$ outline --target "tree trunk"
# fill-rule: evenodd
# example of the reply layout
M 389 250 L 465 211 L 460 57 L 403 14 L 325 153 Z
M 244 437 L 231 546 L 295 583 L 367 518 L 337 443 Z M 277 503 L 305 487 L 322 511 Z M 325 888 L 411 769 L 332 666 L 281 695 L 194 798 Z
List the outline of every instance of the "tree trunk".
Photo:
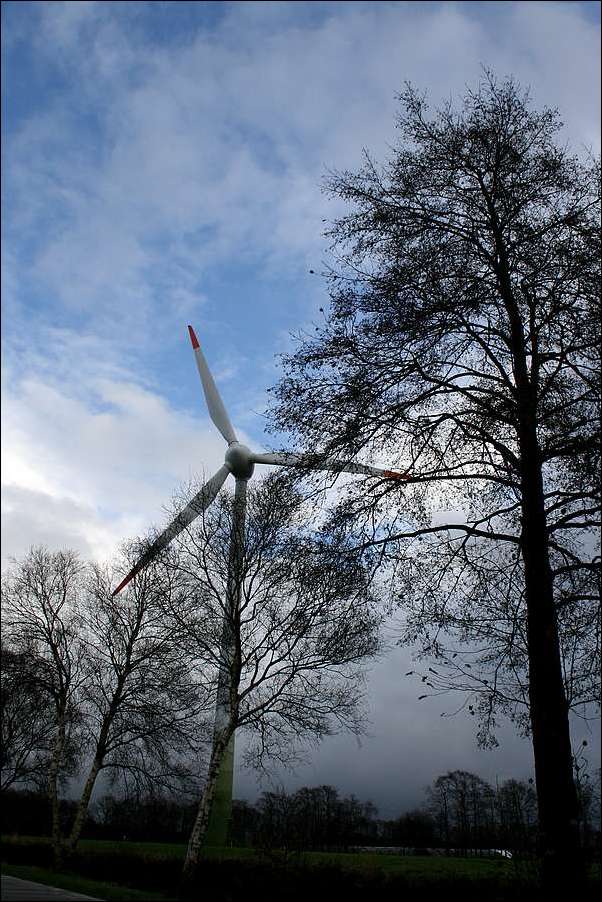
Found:
M 219 738 L 214 741 L 206 784 L 200 799 L 196 817 L 190 837 L 182 874 L 182 885 L 186 888 L 190 887 L 194 878 L 198 865 L 206 833 L 213 801 L 220 771 L 229 742 L 233 734 L 233 729 L 229 725 Z
M 527 636 L 529 656 L 529 695 L 539 819 L 539 845 L 543 860 L 543 877 L 545 888 L 560 892 L 569 884 L 573 893 L 581 871 L 579 838 L 577 825 L 578 803 L 573 774 L 568 707 L 564 689 L 549 553 L 540 455 L 534 424 L 525 428 L 521 437 L 522 487 L 522 526 L 521 547 L 524 564 L 527 613 Z
M 104 717 L 96 744 L 95 754 L 78 806 L 75 818 L 67 843 L 67 848 L 69 855 L 74 852 L 78 843 L 88 809 L 91 796 L 98 774 L 103 765 L 106 756 L 109 731 L 121 702 L 124 682 L 126 677 L 124 672 L 117 680 L 116 689 L 107 713 Z
M 67 851 L 69 855 L 73 854 L 79 840 L 88 809 L 91 796 L 102 762 L 102 758 L 97 751 L 87 778 L 85 786 L 79 801 L 75 818 L 67 843 Z
M 537 430 L 538 388 L 535 360 L 529 374 L 521 316 L 513 294 L 507 253 L 496 218 L 493 213 L 496 246 L 500 261 L 498 273 L 499 285 L 509 318 L 512 353 L 518 405 L 518 439 L 520 452 L 521 506 L 522 521 L 521 550 L 524 566 L 529 668 L 529 701 L 538 807 L 539 840 L 544 888 L 555 894 L 564 887 L 573 891 L 582 874 L 577 818 L 578 806 L 573 771 L 568 708 L 564 687 L 549 551 L 549 539 L 546 520 L 541 453 Z M 536 347 L 536 337 L 531 335 L 532 344 Z
M 50 764 L 48 779 L 48 793 L 51 807 L 52 827 L 51 831 L 54 866 L 57 871 L 63 865 L 64 851 L 60 819 L 60 805 L 58 793 L 58 778 L 65 747 L 65 717 L 64 712 L 60 707 L 57 712 L 58 727 L 56 740 Z

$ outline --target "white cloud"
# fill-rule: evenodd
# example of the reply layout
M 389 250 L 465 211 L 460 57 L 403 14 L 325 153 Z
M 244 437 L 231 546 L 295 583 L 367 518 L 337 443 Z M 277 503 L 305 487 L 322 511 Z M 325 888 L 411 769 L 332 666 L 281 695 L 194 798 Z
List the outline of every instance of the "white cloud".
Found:
M 212 474 L 223 462 L 224 444 L 211 424 L 183 411 L 175 411 L 155 392 L 123 378 L 93 377 L 83 369 L 79 382 L 73 387 L 55 378 L 42 381 L 34 374 L 18 381 L 5 374 L 3 394 L 3 460 L 2 471 L 6 545 L 5 554 L 20 554 L 37 541 L 46 541 L 55 549 L 65 542 L 103 558 L 123 540 L 165 520 L 163 506 L 169 503 L 173 490 L 190 479 Z
M 335 212 L 318 189 L 324 166 L 357 166 L 363 145 L 381 159 L 394 135 L 395 93 L 407 78 L 431 91 L 434 103 L 479 78 L 481 62 L 492 66 L 500 74 L 513 73 L 533 87 L 535 104 L 560 104 L 575 141 L 596 141 L 598 98 L 596 31 L 575 5 L 512 3 L 496 10 L 495 27 L 453 4 L 339 4 L 317 21 L 295 21 L 295 4 L 281 6 L 273 14 L 263 5 L 233 4 L 221 26 L 211 34 L 199 32 L 185 44 L 150 46 L 113 4 L 53 4 L 44 5 L 41 30 L 47 53 L 61 49 L 78 95 L 71 107 L 57 106 L 29 121 L 12 147 L 10 174 L 18 192 L 18 206 L 33 224 L 42 216 L 59 218 L 60 227 L 49 231 L 35 258 L 34 275 L 57 297 L 92 314 L 98 306 L 163 311 L 175 301 L 177 285 L 193 294 L 208 267 L 233 259 L 268 260 L 271 267 L 298 269 L 322 252 L 321 219 Z M 151 274 L 158 267 L 170 274 L 161 293 L 154 288 Z M 91 113 L 96 122 L 91 140 L 81 116 Z
M 146 514 L 192 466 L 220 459 L 219 443 L 190 416 L 170 408 L 169 387 L 141 381 L 158 358 L 142 356 L 150 338 L 171 333 L 171 323 L 204 307 L 205 322 L 224 319 L 213 295 L 204 291 L 205 274 L 233 261 L 262 262 L 275 289 L 281 276 L 290 281 L 320 264 L 322 220 L 336 210 L 317 188 L 325 165 L 356 166 L 364 144 L 381 160 L 394 136 L 395 93 L 406 78 L 429 90 L 435 103 L 477 79 L 481 61 L 532 85 L 535 105 L 560 104 L 575 142 L 596 139 L 599 88 L 597 30 L 575 4 L 517 3 L 492 5 L 493 16 L 451 4 L 315 4 L 230 4 L 213 32 L 200 29 L 173 43 L 151 38 L 144 28 L 145 16 L 154 16 L 153 4 L 50 3 L 33 7 L 29 34 L 21 19 L 18 36 L 36 48 L 40 70 L 57 71 L 68 81 L 46 109 L 29 113 L 8 143 L 8 172 L 12 209 L 5 273 L 5 301 L 12 327 L 24 326 L 38 335 L 34 348 L 16 340 L 8 346 L 13 372 L 33 374 L 10 389 L 5 410 L 7 455 L 14 485 L 83 503 L 119 505 L 131 494 Z M 261 379 L 273 368 L 260 324 L 271 308 L 285 309 L 289 300 L 276 289 L 257 312 L 258 332 L 245 336 L 245 359 L 227 338 L 215 367 L 239 401 L 233 415 L 250 428 L 263 404 L 263 387 L 247 377 L 256 360 L 261 360 Z M 279 321 L 273 342 L 287 320 L 294 329 L 307 314 L 297 307 Z M 86 327 L 75 332 L 62 326 L 70 316 L 82 314 Z M 33 293 L 40 321 L 30 324 L 25 313 Z M 128 346 L 128 368 L 118 364 L 118 350 Z M 317 301 L 318 289 L 308 292 L 308 312 Z
M 9 484 L 2 487 L 2 567 L 7 566 L 11 558 L 20 559 L 30 547 L 42 545 L 54 550 L 69 548 L 77 551 L 86 559 L 107 560 L 116 550 L 117 530 L 104 523 L 96 507 L 77 502 L 69 498 L 54 496 L 48 492 L 40 491 L 17 484 Z M 121 523 L 125 527 L 134 525 L 124 517 Z M 17 471 L 17 476 L 23 475 Z M 127 538 L 128 532 L 122 538 Z
M 43 2 L 40 6 L 42 28 L 39 37 L 46 45 L 55 49 L 69 50 L 77 44 L 83 27 L 98 13 L 99 4 L 91 0 L 78 0 L 78 2 Z

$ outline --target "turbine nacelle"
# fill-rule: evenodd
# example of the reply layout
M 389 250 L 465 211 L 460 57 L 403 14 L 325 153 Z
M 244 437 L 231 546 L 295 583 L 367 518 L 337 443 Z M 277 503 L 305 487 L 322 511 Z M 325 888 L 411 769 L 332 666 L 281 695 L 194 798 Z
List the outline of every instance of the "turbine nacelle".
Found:
M 412 478 L 409 473 L 402 473 L 371 466 L 351 460 L 346 461 L 334 458 L 288 452 L 253 453 L 249 448 L 239 442 L 220 395 L 214 381 L 193 328 L 189 324 L 188 329 L 209 413 L 214 424 L 228 445 L 224 464 L 205 484 L 173 521 L 153 542 L 112 594 L 116 595 L 181 532 L 212 504 L 229 475 L 234 475 L 244 500 L 244 484 L 252 477 L 256 463 L 305 469 L 309 471 L 321 470 L 336 474 L 341 473 L 360 474 L 387 480 L 407 480 Z M 241 542 L 244 537 L 245 505 L 243 501 L 238 512 L 239 525 L 233 532 Z
M 248 447 L 237 441 L 230 443 L 225 455 L 225 464 L 233 475 L 237 478 L 248 480 L 252 476 L 254 469 L 253 455 Z

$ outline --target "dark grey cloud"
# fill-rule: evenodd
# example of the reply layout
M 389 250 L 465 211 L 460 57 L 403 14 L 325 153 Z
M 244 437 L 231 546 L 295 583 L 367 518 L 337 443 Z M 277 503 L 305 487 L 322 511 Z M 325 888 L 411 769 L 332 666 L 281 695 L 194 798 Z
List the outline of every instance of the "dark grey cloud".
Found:
M 463 697 L 457 694 L 419 700 L 420 691 L 415 681 L 403 675 L 414 666 L 408 649 L 394 648 L 372 668 L 368 683 L 369 715 L 367 734 L 358 742 L 354 736 L 339 735 L 325 739 L 317 748 L 307 749 L 311 762 L 293 772 L 276 767 L 269 780 L 259 781 L 254 773 L 238 766 L 235 781 L 235 796 L 253 801 L 261 791 L 281 785 L 290 792 L 302 786 L 328 784 L 335 785 L 343 795 L 355 794 L 360 799 L 374 801 L 382 818 L 394 818 L 403 812 L 419 806 L 425 801 L 424 789 L 438 776 L 450 770 L 461 769 L 475 773 L 493 784 L 510 778 L 526 780 L 533 776 L 533 755 L 530 739 L 519 737 L 511 723 L 502 723 L 497 735 L 499 747 L 489 750 L 478 749 L 475 737 L 476 721 L 465 712 L 453 717 L 441 718 L 441 711 L 452 711 L 459 707 Z M 573 719 L 573 739 L 576 749 L 584 738 L 588 740 L 588 759 L 593 769 L 598 766 L 600 755 L 600 736 L 599 721 L 588 725 L 577 719 Z M 242 735 L 238 741 L 240 749 L 244 748 L 245 741 Z

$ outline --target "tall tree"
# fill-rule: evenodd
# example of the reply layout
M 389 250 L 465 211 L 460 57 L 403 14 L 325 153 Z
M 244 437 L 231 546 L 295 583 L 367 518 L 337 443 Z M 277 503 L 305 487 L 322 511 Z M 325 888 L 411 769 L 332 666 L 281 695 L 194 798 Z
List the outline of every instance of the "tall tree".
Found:
M 67 852 L 75 851 L 99 775 L 103 770 L 140 796 L 141 789 L 156 794 L 173 789 L 195 791 L 199 780 L 189 762 L 202 760 L 207 734 L 202 730 L 208 702 L 191 679 L 189 664 L 178 641 L 178 635 L 166 622 L 162 610 L 171 590 L 168 571 L 151 566 L 118 598 L 111 595 L 116 575 L 132 564 L 131 555 L 125 554 L 126 561 L 118 560 L 113 568 L 96 566 L 89 567 L 82 610 L 87 652 L 87 678 L 80 694 L 86 743 L 92 754 L 88 761 L 83 789 L 77 803 L 76 814 L 66 840 Z
M 436 846 L 438 841 L 436 830 L 436 823 L 434 817 L 425 810 L 416 809 L 403 814 L 392 825 L 392 840 L 394 844 L 402 846 L 423 847 Z M 445 835 L 443 831 L 443 842 Z
M 52 842 L 56 867 L 77 847 L 99 774 L 104 771 L 127 786 L 154 791 L 186 787 L 198 791 L 198 779 L 189 763 L 192 759 L 198 769 L 208 735 L 202 729 L 209 701 L 192 681 L 189 666 L 172 623 L 167 626 L 163 612 L 170 589 L 169 572 L 149 567 L 122 597 L 112 598 L 110 568 L 84 565 L 74 552 L 36 548 L 13 566 L 2 584 L 3 621 L 12 652 L 7 660 L 20 667 L 10 681 L 11 692 L 3 709 L 3 755 L 5 732 L 11 743 L 9 764 L 33 777 L 43 765 L 52 810 Z M 61 787 L 76 773 L 84 774 L 83 787 L 68 827 L 61 816 Z M 18 691 L 12 685 L 16 676 L 22 680 Z M 114 565 L 123 572 L 123 560 Z M 23 696 L 27 704 L 16 704 Z
M 54 724 L 50 704 L 51 700 L 36 679 L 35 656 L 25 650 L 14 652 L 3 641 L 1 651 L 1 668 L 2 684 L 1 703 L 0 788 L 2 792 L 20 785 L 28 786 L 41 784 L 47 774 L 54 733 Z
M 525 850 L 529 849 L 537 820 L 537 808 L 535 792 L 532 786 L 528 782 L 509 779 L 501 784 L 496 791 L 496 813 L 498 825 L 498 842 L 502 848 L 517 850 Z
M 222 764 L 234 732 L 243 729 L 250 735 L 249 760 L 258 767 L 273 759 L 291 762 L 298 740 L 317 740 L 339 728 L 358 732 L 361 726 L 363 664 L 377 652 L 379 619 L 363 565 L 349 556 L 347 546 L 324 543 L 302 524 L 299 496 L 281 481 L 273 476 L 248 492 L 246 538 L 236 570 L 236 587 L 230 577 L 230 538 L 236 499 L 224 494 L 177 538 L 164 562 L 180 586 L 169 595 L 167 608 L 175 628 L 185 641 L 186 652 L 196 663 L 194 677 L 216 697 L 221 672 L 228 674 L 226 716 L 217 723 L 208 774 L 189 842 L 183 877 L 185 884 L 191 882 L 198 864 Z M 222 642 L 225 620 L 228 642 Z
M 447 627 L 458 627 L 459 641 L 478 643 L 493 671 L 480 686 L 493 706 L 522 684 L 533 746 L 545 880 L 557 886 L 572 879 L 565 861 L 578 861 L 577 802 L 572 769 L 568 708 L 575 685 L 590 694 L 593 669 L 599 667 L 599 598 L 594 530 L 599 523 L 599 163 L 574 157 L 556 141 L 561 124 L 556 110 L 537 111 L 512 79 L 499 83 L 489 72 L 475 91 L 468 91 L 459 111 L 450 102 L 431 116 L 424 98 L 409 85 L 400 96 L 399 142 L 386 166 L 378 167 L 367 154 L 361 171 L 330 174 L 325 189 L 352 206 L 329 230 L 337 260 L 327 274 L 332 305 L 313 336 L 300 336 L 298 350 L 284 358 L 285 374 L 276 389 L 271 421 L 311 451 L 352 459 L 377 454 L 407 470 L 408 480 L 347 487 L 347 495 L 333 516 L 332 527 L 365 527 L 364 546 L 380 544 L 398 579 L 395 590 L 412 623 L 404 641 L 416 641 L 424 654 L 451 660 L 442 648 Z M 577 630 L 574 654 L 566 656 L 566 641 Z M 562 660 L 575 670 L 567 683 Z
M 427 791 L 430 810 L 436 821 L 447 846 L 452 845 L 465 851 L 469 849 L 491 845 L 495 834 L 495 795 L 491 786 L 475 774 L 461 770 L 457 770 L 440 776 Z
M 254 827 L 254 842 L 267 850 L 277 849 L 278 853 L 311 849 L 346 848 L 350 845 L 374 841 L 377 834 L 376 807 L 370 802 L 363 803 L 353 796 L 341 799 L 335 787 L 323 785 L 316 787 L 303 787 L 290 795 L 283 790 L 262 793 L 256 805 L 256 821 Z
M 44 548 L 32 548 L 22 561 L 15 562 L 3 579 L 2 588 L 3 621 L 9 642 L 14 650 L 35 663 L 35 685 L 50 701 L 52 724 L 47 772 L 47 786 L 52 815 L 52 841 L 56 866 L 60 866 L 64 853 L 60 812 L 60 784 L 73 772 L 75 754 L 82 745 L 82 718 L 81 691 L 86 679 L 86 650 L 82 635 L 81 595 L 83 584 L 83 565 L 76 553 L 71 551 L 51 552 Z

